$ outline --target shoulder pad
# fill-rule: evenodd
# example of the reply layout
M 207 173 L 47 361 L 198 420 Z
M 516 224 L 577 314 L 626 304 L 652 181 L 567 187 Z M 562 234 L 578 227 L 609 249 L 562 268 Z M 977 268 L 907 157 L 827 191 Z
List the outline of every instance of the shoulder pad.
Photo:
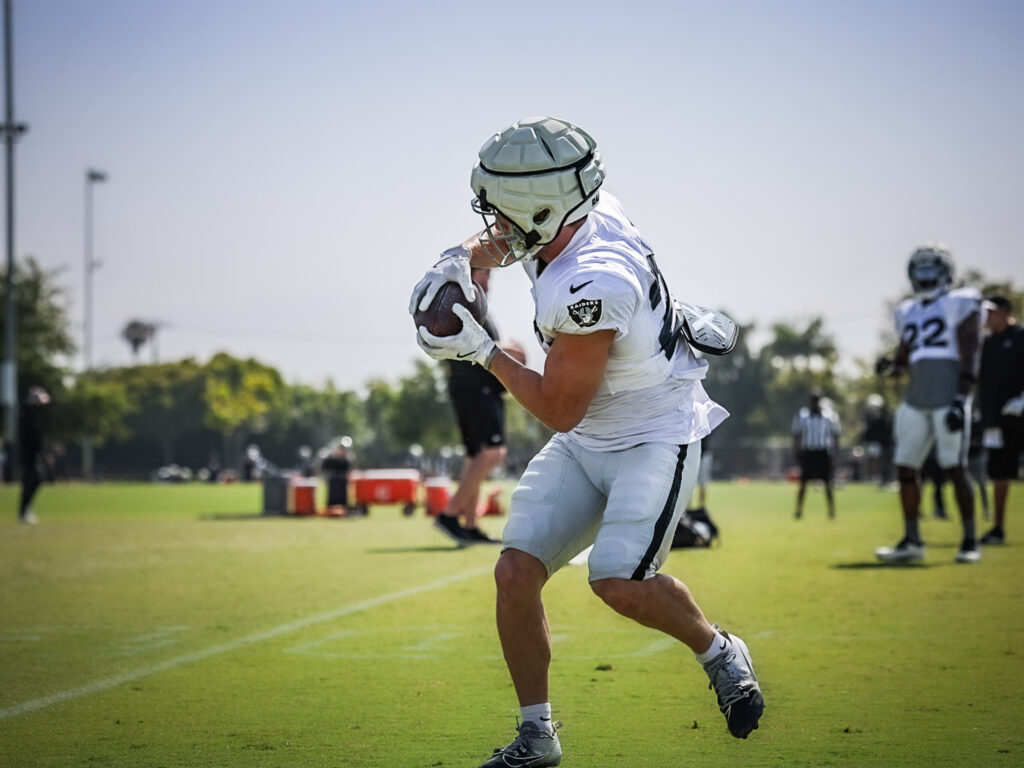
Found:
M 719 356 L 727 354 L 733 350 L 738 340 L 738 328 L 733 320 L 721 312 L 695 304 L 677 301 L 676 304 L 683 318 L 682 332 L 688 344 L 703 353 Z

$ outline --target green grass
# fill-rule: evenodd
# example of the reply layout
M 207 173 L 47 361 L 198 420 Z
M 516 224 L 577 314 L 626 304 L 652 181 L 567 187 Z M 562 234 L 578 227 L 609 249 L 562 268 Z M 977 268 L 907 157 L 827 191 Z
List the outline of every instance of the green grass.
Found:
M 474 766 L 512 736 L 517 709 L 493 626 L 492 548 L 452 549 L 421 515 L 405 519 L 396 508 L 375 507 L 367 520 L 243 518 L 261 507 L 256 486 L 69 485 L 43 488 L 36 507 L 43 523 L 35 528 L 15 523 L 15 488 L 0 489 L 8 514 L 0 526 L 0 766 L 393 766 L 401 768 Z M 610 613 L 587 588 L 585 568 L 569 568 L 555 576 L 545 593 L 555 644 L 551 691 L 568 767 L 579 768 L 694 766 L 1016 766 L 1024 764 L 1021 686 L 1024 669 L 1024 489 L 1011 491 L 1010 545 L 986 548 L 979 566 L 954 565 L 959 524 L 927 519 L 928 560 L 919 567 L 882 567 L 874 562 L 873 549 L 901 536 L 896 495 L 861 485 L 839 491 L 839 519 L 827 521 L 820 492 L 810 491 L 804 521 L 791 519 L 795 487 L 785 484 L 713 485 L 710 510 L 723 530 L 722 547 L 674 552 L 665 570 L 685 580 L 709 617 L 748 641 L 769 703 L 761 728 L 744 742 L 729 737 L 700 667 L 684 648 Z M 491 518 L 484 525 L 496 534 L 502 521 Z

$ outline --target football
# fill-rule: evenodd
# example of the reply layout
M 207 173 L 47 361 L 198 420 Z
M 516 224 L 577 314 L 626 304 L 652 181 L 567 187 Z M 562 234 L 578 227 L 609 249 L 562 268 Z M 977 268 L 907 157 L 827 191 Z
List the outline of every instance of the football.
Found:
M 466 307 L 477 321 L 482 323 L 487 313 L 487 305 L 486 296 L 481 286 L 474 280 L 476 299 L 471 302 L 465 297 L 460 286 L 454 282 L 446 282 L 436 294 L 432 302 L 426 310 L 417 310 L 413 316 L 416 327 L 423 326 L 433 335 L 443 337 L 455 335 L 462 330 L 462 322 L 452 309 L 454 304 L 461 304 Z

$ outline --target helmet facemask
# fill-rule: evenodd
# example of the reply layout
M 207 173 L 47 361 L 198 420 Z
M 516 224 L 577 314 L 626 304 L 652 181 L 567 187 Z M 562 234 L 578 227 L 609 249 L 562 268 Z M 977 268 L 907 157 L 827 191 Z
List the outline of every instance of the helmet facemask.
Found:
M 908 275 L 916 295 L 927 301 L 936 299 L 948 290 L 953 281 L 953 265 L 951 255 L 947 247 L 937 243 L 930 243 L 914 251 L 908 265 Z
M 481 190 L 480 196 L 471 202 L 472 210 L 482 217 L 485 226 L 479 235 L 479 240 L 488 255 L 499 267 L 507 266 L 518 261 L 531 259 L 539 248 L 534 248 L 539 240 L 535 230 L 527 234 L 514 222 L 486 202 L 486 190 Z

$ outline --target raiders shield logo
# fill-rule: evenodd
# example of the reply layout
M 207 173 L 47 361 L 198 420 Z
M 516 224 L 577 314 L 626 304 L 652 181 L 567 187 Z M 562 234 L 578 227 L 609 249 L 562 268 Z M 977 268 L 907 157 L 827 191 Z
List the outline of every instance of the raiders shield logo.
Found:
M 600 299 L 594 300 L 583 299 L 576 303 L 567 307 L 570 318 L 581 327 L 590 327 L 598 323 L 601 317 L 602 307 L 602 303 Z

